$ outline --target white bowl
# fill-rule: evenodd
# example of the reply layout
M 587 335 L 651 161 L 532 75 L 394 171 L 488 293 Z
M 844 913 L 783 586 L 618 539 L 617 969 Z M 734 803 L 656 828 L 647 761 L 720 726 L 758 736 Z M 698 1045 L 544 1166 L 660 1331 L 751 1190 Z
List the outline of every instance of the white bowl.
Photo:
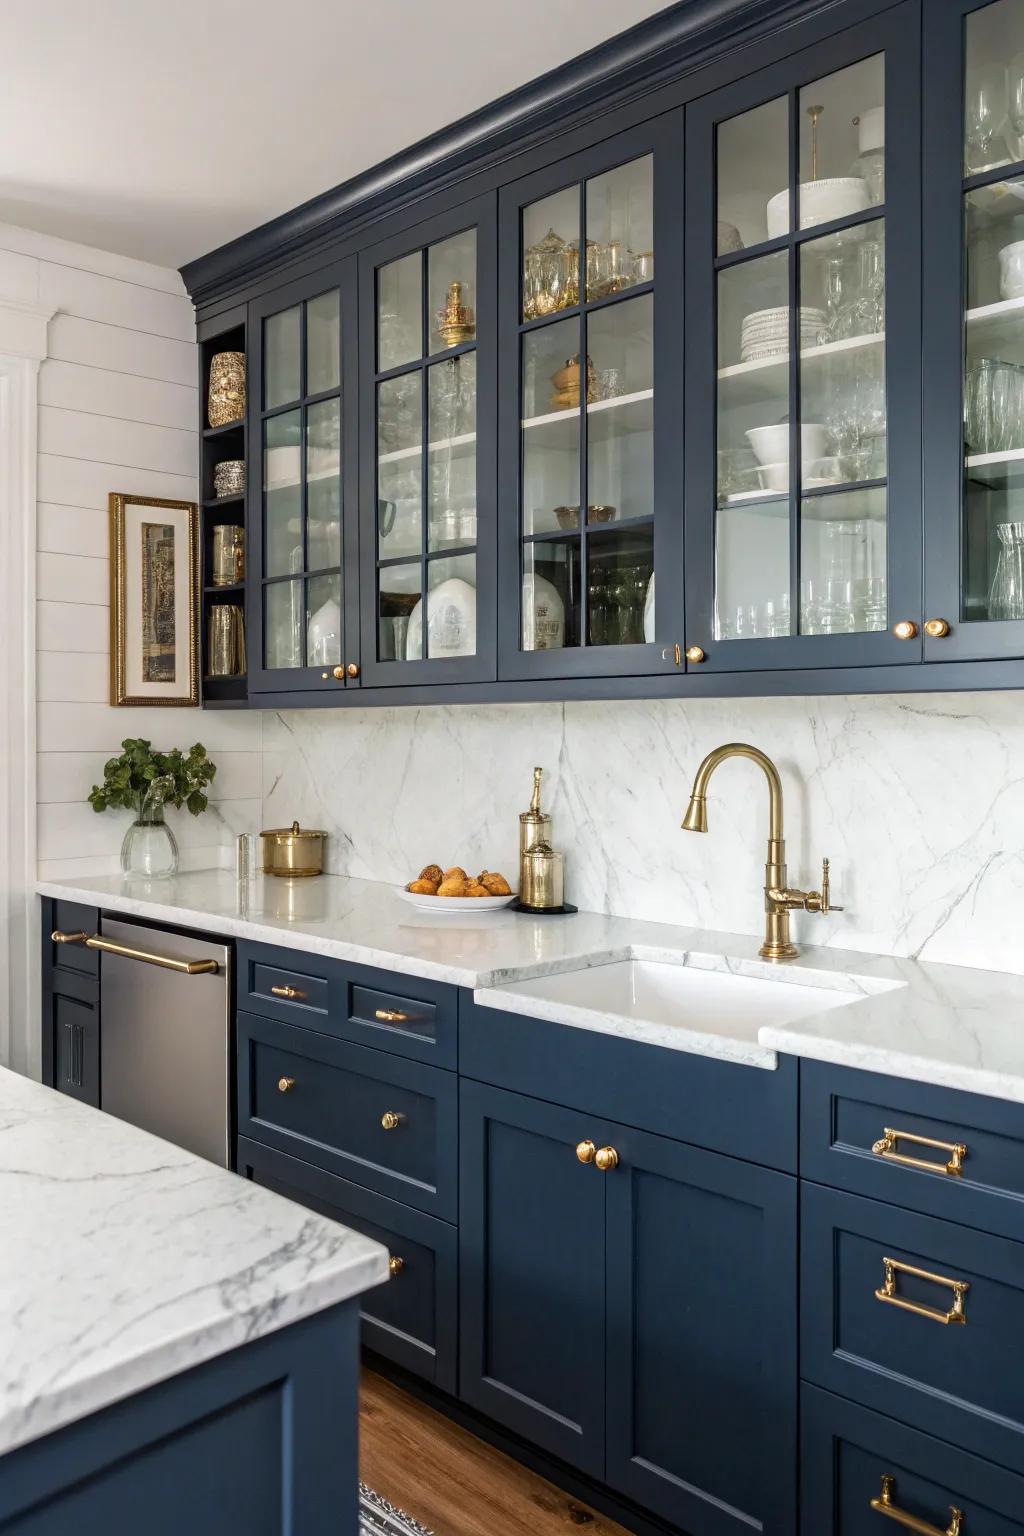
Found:
M 862 211 L 870 206 L 870 192 L 866 181 L 858 176 L 822 179 L 801 183 L 799 190 L 799 208 L 800 228 L 805 229 Z M 774 239 L 787 233 L 789 229 L 789 210 L 790 194 L 788 188 L 769 199 L 766 214 L 768 237 Z
M 493 913 L 504 909 L 517 899 L 516 895 L 480 897 L 443 897 L 412 892 L 403 887 L 397 887 L 396 892 L 400 898 L 421 911 L 442 915 L 459 915 L 466 917 L 482 913 Z
M 760 465 L 765 466 L 785 463 L 788 474 L 790 428 L 787 423 L 749 429 L 745 434 Z M 806 423 L 801 426 L 801 456 L 805 464 L 822 458 L 826 455 L 828 440 L 828 431 L 823 424 Z
M 759 466 L 757 473 L 760 481 L 761 489 L 768 492 L 782 493 L 788 490 L 789 484 L 789 465 L 787 460 Z
M 1003 247 L 999 252 L 1000 278 L 1000 292 L 1003 299 L 1013 299 L 1024 296 L 1024 241 L 1017 241 Z

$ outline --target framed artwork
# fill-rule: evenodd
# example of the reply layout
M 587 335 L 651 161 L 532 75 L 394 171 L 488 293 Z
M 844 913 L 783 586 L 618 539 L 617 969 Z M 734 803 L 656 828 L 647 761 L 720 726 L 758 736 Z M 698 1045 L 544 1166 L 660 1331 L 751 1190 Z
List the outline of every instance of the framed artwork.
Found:
M 111 492 L 109 500 L 111 555 L 111 701 L 112 705 L 199 706 L 199 677 L 198 504 Z

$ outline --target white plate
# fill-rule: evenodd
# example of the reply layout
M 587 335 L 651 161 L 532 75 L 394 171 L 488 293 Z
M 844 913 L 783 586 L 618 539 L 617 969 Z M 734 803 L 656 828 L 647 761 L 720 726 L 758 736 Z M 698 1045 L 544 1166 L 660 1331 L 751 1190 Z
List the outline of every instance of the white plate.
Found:
M 397 893 L 400 898 L 421 911 L 437 914 L 467 916 L 476 913 L 493 913 L 501 910 L 517 899 L 516 895 L 480 897 L 443 897 L 411 892 L 404 887 L 397 887 Z

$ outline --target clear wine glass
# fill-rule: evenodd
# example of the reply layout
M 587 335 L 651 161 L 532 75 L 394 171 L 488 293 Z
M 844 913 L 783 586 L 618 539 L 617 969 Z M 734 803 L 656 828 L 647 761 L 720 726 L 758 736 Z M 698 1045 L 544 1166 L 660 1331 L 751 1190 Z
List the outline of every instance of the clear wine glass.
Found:
M 1008 120 L 1017 141 L 1013 148 L 1015 160 L 1024 157 L 1024 52 L 1015 55 L 1009 64 L 1008 79 Z
M 965 118 L 968 168 L 975 172 L 988 168 L 997 157 L 996 141 L 1007 114 L 1007 72 L 1005 64 L 982 64 L 971 75 L 968 82 Z

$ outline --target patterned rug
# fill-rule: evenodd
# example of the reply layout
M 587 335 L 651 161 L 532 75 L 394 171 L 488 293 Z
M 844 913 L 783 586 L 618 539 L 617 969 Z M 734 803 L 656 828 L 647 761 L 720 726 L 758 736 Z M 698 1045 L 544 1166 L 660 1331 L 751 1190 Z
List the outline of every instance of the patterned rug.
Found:
M 431 1532 L 366 1485 L 360 1482 L 360 1536 L 435 1536 Z

